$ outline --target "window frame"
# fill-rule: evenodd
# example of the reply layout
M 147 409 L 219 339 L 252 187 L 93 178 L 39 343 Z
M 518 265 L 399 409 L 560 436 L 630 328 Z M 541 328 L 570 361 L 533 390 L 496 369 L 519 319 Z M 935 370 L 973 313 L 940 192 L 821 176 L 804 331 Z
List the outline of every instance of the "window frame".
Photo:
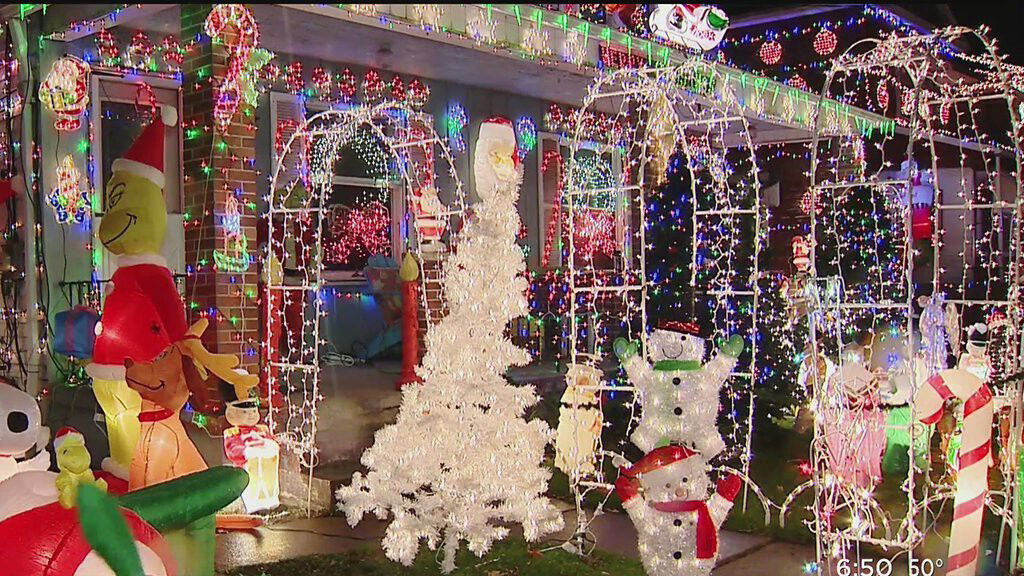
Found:
M 101 84 L 110 84 L 131 87 L 138 86 L 140 82 L 144 82 L 156 90 L 173 90 L 176 96 L 174 104 L 179 122 L 173 127 L 169 127 L 176 132 L 179 163 L 174 166 L 176 172 L 178 211 L 168 210 L 168 214 L 180 215 L 184 213 L 184 173 L 183 169 L 184 145 L 181 128 L 182 108 L 183 104 L 181 82 L 170 78 L 143 76 L 125 76 L 94 73 L 90 81 L 90 112 L 93 120 L 89 128 L 92 150 L 92 185 L 99 195 L 101 209 L 96 216 L 102 217 L 106 210 L 105 185 L 103 170 L 103 153 L 102 114 L 103 104 L 107 102 L 127 104 L 135 104 L 135 98 L 109 96 L 102 88 Z M 168 166 L 164 166 L 165 179 L 170 180 L 167 174 Z M 165 187 L 164 194 L 168 193 Z
M 548 222 L 550 218 L 547 202 L 549 196 L 545 184 L 543 165 L 546 151 L 545 142 L 554 142 L 560 154 L 564 151 L 563 160 L 563 168 L 567 165 L 572 144 L 569 138 L 562 134 L 538 130 L 537 139 L 538 159 L 536 169 L 538 194 L 539 234 L 540 238 L 539 243 L 541 252 L 545 249 Z M 616 241 L 623 247 L 623 262 L 632 263 L 632 245 L 627 240 L 631 239 L 630 210 L 627 202 L 621 202 L 621 190 L 616 201 L 615 231 Z M 616 146 L 595 141 L 585 141 L 582 147 L 595 151 L 599 154 L 610 153 L 612 172 L 617 181 L 621 182 L 623 161 L 621 150 Z M 555 245 L 545 270 L 557 270 L 564 267 L 562 251 L 557 249 L 564 231 L 561 221 L 557 226 Z M 543 253 L 538 260 L 538 267 L 543 261 Z M 565 174 L 560 174 L 560 179 L 564 178 Z
M 398 264 L 405 239 L 406 205 L 406 196 L 410 193 L 402 179 L 386 187 L 390 198 L 388 204 L 391 215 L 391 253 L 386 255 Z M 272 103 L 288 98 L 293 98 L 303 106 L 305 120 L 321 112 L 332 109 L 347 110 L 356 106 L 352 104 L 334 103 L 316 99 L 303 99 L 298 96 L 280 92 L 272 92 Z M 324 266 L 321 273 L 321 279 L 327 285 L 350 286 L 368 285 L 368 280 L 363 270 L 329 270 Z M 334 173 L 331 182 L 332 188 L 336 186 L 360 186 L 370 188 L 377 187 L 376 179 L 345 176 Z M 426 122 L 433 123 L 432 116 L 425 114 L 417 117 Z M 322 207 L 325 216 L 331 204 Z M 275 116 L 273 130 L 277 129 Z

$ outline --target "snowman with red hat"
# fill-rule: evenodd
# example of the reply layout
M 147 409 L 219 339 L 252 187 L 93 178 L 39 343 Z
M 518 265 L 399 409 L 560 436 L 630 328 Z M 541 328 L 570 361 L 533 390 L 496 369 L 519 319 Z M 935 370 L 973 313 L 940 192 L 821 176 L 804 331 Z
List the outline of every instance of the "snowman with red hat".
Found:
M 637 389 L 642 409 L 641 421 L 631 436 L 633 443 L 646 453 L 658 446 L 673 443 L 692 447 L 708 460 L 720 453 L 726 447 L 716 427 L 719 408 L 719 390 L 730 375 L 743 349 L 743 339 L 736 334 L 719 344 L 719 350 L 708 363 L 702 364 L 705 351 L 705 340 L 699 336 L 699 329 L 692 323 L 664 322 L 648 337 L 648 353 L 654 363 L 649 363 L 638 355 L 638 344 L 621 338 L 615 339 L 614 348 L 630 381 Z
M 654 449 L 635 464 L 621 470 L 615 489 L 637 530 L 640 555 L 647 574 L 651 576 L 685 576 L 710 574 L 718 555 L 718 538 L 720 528 L 732 506 L 741 485 L 740 477 L 729 475 L 718 482 L 714 494 L 708 496 L 711 485 L 707 472 L 705 459 L 698 453 L 681 446 L 670 445 Z

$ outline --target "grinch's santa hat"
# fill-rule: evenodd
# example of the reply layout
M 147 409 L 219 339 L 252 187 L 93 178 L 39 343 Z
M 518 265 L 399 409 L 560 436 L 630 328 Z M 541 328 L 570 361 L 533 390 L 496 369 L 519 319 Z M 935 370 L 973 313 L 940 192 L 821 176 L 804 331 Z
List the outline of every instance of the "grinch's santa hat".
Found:
M 629 478 L 638 478 L 644 474 L 667 466 L 676 462 L 688 459 L 698 453 L 683 446 L 673 445 L 669 445 L 657 448 L 649 452 L 637 462 L 631 466 L 622 470 L 621 474 Z
M 480 142 L 500 142 L 509 143 L 515 148 L 516 142 L 515 131 L 511 120 L 502 116 L 491 116 L 481 124 L 478 137 Z M 517 166 L 519 162 L 518 154 L 513 154 L 513 160 Z
M 55 436 L 52 443 L 55 451 L 60 449 L 63 444 L 69 440 L 73 440 L 78 443 L 84 443 L 84 436 L 76 429 L 72 427 L 66 426 L 58 430 Z
M 172 343 L 164 325 L 151 300 L 137 290 L 118 289 L 116 286 L 106 299 L 100 322 L 96 324 L 96 342 L 94 347 L 93 360 L 86 368 L 87 373 L 94 378 L 109 380 L 123 380 L 125 376 L 125 361 L 129 359 L 136 363 L 151 363 Z
M 177 122 L 177 113 L 175 109 L 168 106 L 163 106 L 159 117 L 146 127 L 123 157 L 115 160 L 112 165 L 112 172 L 122 171 L 138 175 L 150 181 L 163 190 L 165 184 L 164 169 L 164 135 L 166 126 L 175 126 Z

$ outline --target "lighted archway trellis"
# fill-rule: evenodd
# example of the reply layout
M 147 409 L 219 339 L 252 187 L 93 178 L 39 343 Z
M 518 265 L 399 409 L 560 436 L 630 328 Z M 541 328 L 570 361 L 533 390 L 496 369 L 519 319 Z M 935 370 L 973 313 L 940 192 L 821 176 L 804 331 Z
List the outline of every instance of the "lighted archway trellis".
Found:
M 856 573 L 869 545 L 895 555 L 905 554 L 911 574 L 927 559 L 916 552 L 956 488 L 940 481 L 920 461 L 927 456 L 929 430 L 917 421 L 925 416 L 913 401 L 924 381 L 947 365 L 946 337 L 955 355 L 971 324 L 1001 311 L 1007 322 L 990 343 L 989 356 L 996 358 L 988 378 L 1008 429 L 997 466 L 1002 488 L 990 490 L 979 515 L 987 509 L 1000 521 L 997 561 L 1004 557 L 1006 537 L 1009 533 L 1009 562 L 1014 566 L 1018 558 L 1015 518 L 1019 511 L 1017 454 L 1021 428 L 1020 381 L 1011 377 L 1021 370 L 1021 112 L 1020 70 L 1004 63 L 985 31 L 953 26 L 928 35 L 861 40 L 833 62 L 816 110 L 809 201 L 812 272 L 808 286 L 811 355 L 836 358 L 835 377 L 811 369 L 815 440 L 812 445 L 812 479 L 783 503 L 783 517 L 800 489 L 814 490 L 813 517 L 807 524 L 816 535 L 819 569 L 830 574 L 843 562 Z M 851 390 L 866 389 L 853 384 L 858 364 L 873 370 L 889 388 L 879 399 L 905 403 L 909 417 L 897 422 L 889 411 L 884 430 L 891 443 L 897 435 L 907 443 L 907 471 L 903 477 L 880 480 L 897 482 L 905 497 L 902 505 L 886 508 L 875 497 L 875 481 L 861 482 L 837 468 L 836 438 L 857 426 L 871 427 L 848 414 L 877 408 L 850 407 Z M 877 110 L 897 119 L 890 129 L 866 135 L 853 131 L 836 102 Z M 849 218 L 845 206 L 866 198 L 879 213 L 892 214 L 892 226 Z M 851 229 L 874 226 L 867 237 L 881 240 L 865 251 Z M 839 438 L 848 446 L 867 450 L 871 441 L 867 432 L 856 438 Z M 861 280 L 850 282 L 851 262 L 859 259 L 869 273 Z M 857 337 L 865 344 L 856 360 L 848 351 Z M 895 240 L 894 253 L 885 249 L 887 233 Z M 979 54 L 961 51 L 974 43 L 983 47 Z M 1008 128 L 1005 134 L 987 130 L 990 125 Z
M 659 286 L 648 271 L 648 196 L 664 179 L 672 155 L 679 155 L 688 174 L 694 206 L 691 223 L 694 234 L 679 241 L 689 243 L 695 310 L 680 309 L 678 320 L 688 320 L 691 313 L 710 331 L 711 340 L 732 334 L 742 334 L 746 347 L 737 367 L 724 386 L 727 395 L 718 419 L 727 447 L 714 463 L 734 466 L 745 476 L 749 469 L 755 397 L 752 381 L 759 352 L 757 340 L 761 251 L 767 239 L 767 213 L 761 204 L 758 164 L 748 121 L 729 81 L 716 85 L 714 65 L 695 59 L 678 67 L 655 69 L 624 69 L 600 76 L 590 88 L 579 111 L 574 113 L 563 200 L 567 207 L 570 379 L 576 366 L 603 367 L 615 361 L 609 337 L 628 335 L 641 341 L 641 354 L 646 355 L 650 295 Z M 600 514 L 616 476 L 608 464 L 620 466 L 627 461 L 616 447 L 605 447 L 599 437 L 593 462 L 580 461 L 568 474 L 575 493 L 578 518 L 577 549 L 583 552 L 593 517 L 584 507 L 584 500 L 593 493 L 601 495 L 596 514 Z M 621 247 L 607 267 L 595 268 L 593 260 L 576 253 L 577 217 L 586 213 L 595 202 L 603 204 L 610 195 L 621 222 L 617 242 Z M 619 148 L 623 166 L 612 188 L 593 188 L 586 178 L 575 177 L 577 163 L 607 148 Z M 579 392 L 629 394 L 630 428 L 636 423 L 636 391 L 632 386 L 593 381 L 575 387 Z M 767 517 L 769 504 L 762 498 Z
M 436 296 L 437 273 L 461 225 L 465 207 L 463 189 L 446 142 L 435 133 L 431 119 L 405 105 L 388 101 L 377 105 L 323 111 L 304 121 L 283 145 L 271 182 L 268 215 L 268 249 L 263 255 L 268 274 L 267 296 L 283 305 L 269 306 L 264 328 L 269 335 L 272 321 L 285 323 L 285 309 L 297 300 L 302 310 L 301 350 L 285 350 L 277 361 L 265 361 L 263 369 L 272 395 L 283 388 L 283 407 L 271 406 L 270 426 L 311 472 L 317 461 L 317 409 L 322 398 L 320 388 L 321 319 L 324 315 L 323 236 L 336 164 L 345 146 L 358 138 L 371 138 L 383 149 L 389 160 L 383 184 L 404 195 L 406 208 L 401 221 L 404 248 L 416 255 L 420 264 L 421 298 L 428 325 L 441 309 L 428 299 Z M 300 273 L 287 279 L 269 264 L 272 254 L 287 253 L 298 262 L 282 262 L 280 266 L 298 268 Z M 297 244 L 296 250 L 285 251 L 281 236 Z M 268 341 L 264 343 L 264 359 L 271 358 Z

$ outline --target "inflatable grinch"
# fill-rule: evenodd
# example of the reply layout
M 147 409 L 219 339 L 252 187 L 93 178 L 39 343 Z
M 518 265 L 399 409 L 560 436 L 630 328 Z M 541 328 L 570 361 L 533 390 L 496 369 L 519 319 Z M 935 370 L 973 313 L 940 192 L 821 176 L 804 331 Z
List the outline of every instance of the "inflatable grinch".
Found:
M 205 327 L 205 321 L 190 331 L 186 321 L 184 305 L 165 258 L 161 254 L 167 226 L 167 214 L 163 191 L 165 183 L 163 165 L 165 127 L 177 124 L 173 108 L 164 108 L 162 115 L 147 126 L 126 154 L 112 163 L 112 175 L 106 187 L 106 210 L 100 226 L 99 237 L 104 246 L 117 257 L 118 267 L 108 284 L 109 295 L 104 305 L 104 316 L 98 328 L 93 361 L 86 369 L 93 379 L 94 392 L 106 416 L 111 455 L 103 464 L 104 469 L 124 479 L 128 478 L 147 416 L 140 416 L 145 406 L 136 386 L 129 386 L 126 377 L 126 364 L 148 365 L 152 363 L 173 344 L 204 368 L 208 367 L 218 376 L 234 385 L 240 394 L 246 394 L 256 380 L 231 370 L 239 363 L 235 357 L 208 353 L 198 338 Z M 160 328 L 159 342 L 149 342 L 149 350 L 132 333 L 154 329 L 141 323 L 152 314 Z M 175 477 L 174 471 L 152 470 L 149 478 L 159 481 Z M 136 326 L 131 320 L 134 313 L 142 313 Z M 133 489 L 153 482 L 140 480 L 141 484 L 133 483 Z M 111 316 L 118 316 L 117 327 L 112 327 Z M 135 464 L 153 469 L 153 462 Z M 182 406 L 172 406 L 167 409 L 176 413 Z M 152 414 L 154 402 L 150 401 L 147 413 Z M 131 297 L 115 296 L 131 293 Z

